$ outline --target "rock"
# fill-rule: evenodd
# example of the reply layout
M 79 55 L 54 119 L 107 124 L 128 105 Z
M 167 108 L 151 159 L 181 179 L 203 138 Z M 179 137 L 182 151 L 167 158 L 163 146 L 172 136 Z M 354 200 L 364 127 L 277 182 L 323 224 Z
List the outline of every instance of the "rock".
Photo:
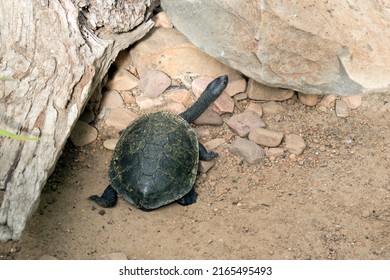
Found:
M 339 117 L 348 117 L 350 112 L 349 107 L 348 109 L 347 103 L 342 100 L 336 100 L 335 108 L 336 116 Z
M 110 90 L 106 92 L 105 92 L 100 106 L 101 108 L 106 107 L 110 109 L 111 109 L 124 106 L 124 102 L 120 94 L 117 90 Z
M 390 40 L 388 23 L 390 19 L 390 12 L 375 0 L 355 1 L 348 4 L 335 0 L 313 2 L 309 0 L 297 1 L 236 1 L 222 0 L 218 1 L 162 0 L 161 5 L 175 26 L 179 30 L 194 44 L 209 54 L 260 83 L 275 87 L 291 88 L 296 91 L 309 94 L 324 94 L 335 93 L 339 95 L 354 95 L 368 92 L 390 90 Z
M 298 97 L 301 103 L 307 106 L 315 106 L 318 102 L 318 95 L 310 94 L 298 93 Z
M 248 136 L 248 139 L 258 144 L 269 147 L 277 147 L 281 142 L 283 138 L 283 133 L 262 128 L 256 128 L 252 130 L 251 131 Z
M 204 127 L 195 127 L 195 131 L 198 137 L 199 138 L 206 137 L 210 135 L 210 130 Z
M 186 109 L 184 105 L 180 103 L 174 102 L 170 103 L 169 103 L 163 107 L 163 110 L 166 111 L 171 112 L 175 114 L 179 114 L 185 111 Z
M 199 125 L 209 125 L 218 126 L 223 124 L 223 119 L 219 114 L 212 110 L 208 108 L 194 121 L 194 124 Z
M 294 95 L 294 91 L 292 90 L 271 87 L 258 83 L 252 79 L 249 79 L 247 90 L 248 99 L 249 98 L 254 100 L 271 101 L 283 101 L 289 99 Z
M 191 102 L 191 94 L 188 90 L 184 89 L 178 89 L 176 90 L 170 90 L 165 92 L 164 95 L 166 97 L 174 101 L 182 104 L 187 107 L 190 106 Z
M 247 110 L 242 113 L 234 115 L 227 120 L 227 125 L 231 128 L 241 137 L 246 137 L 252 129 L 257 128 L 262 128 L 266 127 L 266 125 L 262 119 L 255 112 L 250 110 Z
M 115 150 L 116 145 L 119 139 L 108 139 L 104 141 L 103 144 L 104 147 L 109 150 Z
M 255 143 L 246 139 L 240 137 L 236 137 L 236 139 L 229 145 L 228 146 L 229 151 L 234 154 L 241 157 L 249 164 L 253 164 L 257 163 L 263 158 L 265 154 L 264 149 Z
M 128 260 L 127 256 L 124 253 L 120 252 L 115 252 L 117 253 L 112 253 L 100 256 L 100 257 L 96 259 L 98 260 Z
M 144 71 L 140 78 L 138 86 L 144 96 L 152 98 L 156 98 L 160 96 L 171 84 L 171 79 L 164 72 L 155 70 L 153 71 Z
M 285 139 L 285 148 L 291 153 L 296 155 L 300 155 L 302 153 L 306 146 L 306 144 L 302 137 L 299 135 L 293 134 L 289 134 L 291 135 L 287 135 Z
M 265 151 L 267 157 L 272 158 L 270 157 L 275 158 L 282 156 L 284 153 L 284 152 L 283 148 L 270 148 Z
M 234 109 L 234 100 L 225 92 L 227 91 L 223 91 L 223 92 L 214 102 L 211 106 L 211 108 L 214 108 L 217 112 L 221 114 L 224 113 L 232 113 Z M 192 89 L 196 97 L 198 98 L 205 89 L 210 82 L 213 81 L 213 78 L 207 77 L 200 77 L 195 79 L 192 83 Z
M 265 115 L 272 115 L 280 113 L 284 111 L 285 109 L 283 105 L 274 101 L 270 101 L 262 104 L 262 110 Z
M 70 135 L 70 139 L 75 146 L 84 146 L 96 140 L 98 133 L 97 129 L 82 121 L 77 121 Z
M 361 105 L 362 101 L 362 95 L 357 95 L 353 96 L 344 96 L 340 99 L 346 103 L 348 108 L 352 109 L 356 109 Z
M 119 91 L 126 90 L 130 90 L 138 86 L 138 78 L 137 78 L 129 72 L 127 70 L 121 69 L 114 74 L 114 75 L 111 80 L 107 83 L 106 87 L 111 90 L 115 90 Z
M 199 163 L 198 172 L 205 174 L 206 173 L 215 165 L 215 161 L 214 160 L 206 161 L 200 160 Z
M 175 28 L 155 28 L 150 31 L 148 35 L 131 48 L 130 53 L 134 64 L 137 68 L 140 75 L 147 70 L 159 70 L 164 72 L 173 79 L 183 73 L 189 72 L 198 73 L 202 75 L 213 77 L 236 72 L 222 63 L 206 54 L 189 42 L 187 38 Z
M 160 99 L 156 98 L 152 98 L 144 96 L 137 96 L 135 100 L 136 100 L 136 104 L 139 106 L 140 110 L 145 110 L 162 105 L 163 103 L 164 102 Z
M 210 150 L 214 150 L 219 146 L 225 143 L 225 140 L 222 138 L 216 138 L 214 139 L 209 141 L 205 143 L 204 144 L 205 148 L 210 151 Z
M 332 107 L 333 107 L 337 98 L 337 95 L 335 94 L 327 94 L 329 95 L 324 95 L 320 102 L 321 105 L 327 107 L 327 108 Z
M 229 74 L 228 77 L 229 80 L 228 85 L 225 90 L 225 91 L 228 95 L 232 97 L 239 93 L 243 93 L 246 91 L 247 83 L 246 81 L 241 75 L 237 74 Z
M 252 102 L 251 102 L 247 108 L 247 110 L 251 110 L 258 114 L 259 117 L 262 117 L 263 113 L 262 107 L 260 103 Z
M 138 117 L 136 114 L 129 110 L 125 108 L 113 108 L 107 115 L 105 120 L 105 124 L 108 126 L 114 127 L 116 129 L 120 131 L 124 129 L 132 122 Z
M 233 100 L 240 101 L 244 100 L 248 98 L 247 94 L 244 92 L 245 93 L 241 93 L 235 94 L 233 98 L 235 99 Z
M 173 25 L 167 16 L 165 12 L 159 12 L 159 13 L 155 15 L 152 19 L 154 22 L 155 23 L 154 26 L 156 28 L 162 27 L 163 28 L 173 28 Z

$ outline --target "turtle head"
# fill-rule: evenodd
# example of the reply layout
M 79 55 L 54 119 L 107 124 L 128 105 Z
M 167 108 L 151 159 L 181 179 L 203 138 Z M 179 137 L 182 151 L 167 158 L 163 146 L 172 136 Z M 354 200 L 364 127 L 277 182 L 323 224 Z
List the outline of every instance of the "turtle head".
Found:
M 222 93 L 228 84 L 228 77 L 226 74 L 215 79 L 211 82 L 208 85 L 197 101 L 189 108 L 184 112 L 179 115 L 184 118 L 187 122 L 192 123 L 196 119 L 206 110 L 208 106 L 216 100 Z
M 214 95 L 217 97 L 220 95 L 227 86 L 228 84 L 228 76 L 226 75 L 222 75 L 224 76 L 219 76 L 219 77 L 215 79 L 211 82 L 209 84 L 206 88 L 204 92 L 205 93 L 212 95 Z

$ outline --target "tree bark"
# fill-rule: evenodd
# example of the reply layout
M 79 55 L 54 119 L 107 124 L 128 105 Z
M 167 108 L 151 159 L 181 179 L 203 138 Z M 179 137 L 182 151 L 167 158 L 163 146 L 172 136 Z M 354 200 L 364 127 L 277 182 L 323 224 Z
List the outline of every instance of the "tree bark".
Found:
M 10 77 L 11 81 L 0 81 L 0 128 L 18 134 L 39 137 L 40 141 L 23 141 L 0 136 L 0 216 L 0 241 L 20 239 L 27 222 L 39 204 L 40 193 L 48 177 L 52 172 L 75 123 L 93 92 L 100 89 L 102 81 L 119 51 L 126 48 L 146 34 L 154 24 L 150 21 L 146 21 L 145 17 L 150 0 L 101 1 L 97 0 L 62 0 L 18 1 L 0 0 L 0 77 Z

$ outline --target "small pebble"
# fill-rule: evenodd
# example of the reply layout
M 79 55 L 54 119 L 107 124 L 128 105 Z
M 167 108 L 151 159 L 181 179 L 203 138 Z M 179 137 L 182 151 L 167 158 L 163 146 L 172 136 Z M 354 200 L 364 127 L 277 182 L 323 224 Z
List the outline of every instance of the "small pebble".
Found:
M 104 147 L 109 150 L 115 150 L 116 145 L 119 139 L 108 139 L 104 141 L 103 144 Z
M 353 96 L 344 96 L 340 99 L 342 100 L 347 104 L 348 108 L 353 109 L 357 109 L 362 103 L 362 95 L 357 95 Z
M 347 105 L 345 101 L 341 100 L 336 100 L 335 110 L 337 118 L 338 117 L 348 117 L 350 112 L 348 111 L 350 110 Z
M 298 92 L 298 97 L 302 104 L 306 105 L 307 106 L 315 106 L 317 104 L 318 100 L 318 95 L 312 94 L 306 94 Z
M 302 137 L 299 135 L 293 134 L 289 134 L 291 135 L 286 136 L 285 142 L 287 151 L 296 155 L 300 155 L 302 153 L 306 146 L 306 144 Z

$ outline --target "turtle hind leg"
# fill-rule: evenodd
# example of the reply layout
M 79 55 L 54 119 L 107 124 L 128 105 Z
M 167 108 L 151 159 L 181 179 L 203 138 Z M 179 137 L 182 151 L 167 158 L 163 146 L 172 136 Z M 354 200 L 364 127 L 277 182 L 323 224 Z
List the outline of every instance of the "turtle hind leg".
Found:
M 115 206 L 117 202 L 117 192 L 109 185 L 104 191 L 102 195 L 100 197 L 97 195 L 93 195 L 88 198 L 93 201 L 94 201 L 100 206 L 105 208 L 109 208 Z
M 218 156 L 218 153 L 211 151 L 207 151 L 203 144 L 199 143 L 199 159 L 202 160 L 210 160 Z
M 181 198 L 177 200 L 177 204 L 178 203 L 183 206 L 189 205 L 195 203 L 197 201 L 197 197 L 198 195 L 193 187 L 188 193 Z

